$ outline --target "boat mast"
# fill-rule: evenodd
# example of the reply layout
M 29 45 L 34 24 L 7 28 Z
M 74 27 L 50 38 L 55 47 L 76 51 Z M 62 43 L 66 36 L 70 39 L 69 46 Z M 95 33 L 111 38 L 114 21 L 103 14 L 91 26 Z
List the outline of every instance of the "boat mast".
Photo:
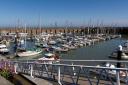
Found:
M 97 26 L 96 24 L 97 30 L 97 36 L 99 33 L 99 20 L 97 20 Z
M 26 23 L 25 25 L 25 49 L 26 47 Z
M 38 26 L 41 34 L 41 19 L 40 18 L 41 18 L 39 13 L 39 24 Z

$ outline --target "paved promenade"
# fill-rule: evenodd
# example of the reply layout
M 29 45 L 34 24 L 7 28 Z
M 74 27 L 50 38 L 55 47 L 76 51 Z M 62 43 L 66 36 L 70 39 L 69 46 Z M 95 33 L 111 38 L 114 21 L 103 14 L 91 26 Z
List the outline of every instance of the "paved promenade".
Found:
M 0 76 L 0 85 L 15 85 L 13 84 L 4 78 Z
M 33 77 L 26 75 L 22 75 L 25 77 L 36 84 L 37 85 L 60 85 L 56 82 L 50 81 L 43 79 L 39 78 L 35 77 L 37 78 L 31 78 Z

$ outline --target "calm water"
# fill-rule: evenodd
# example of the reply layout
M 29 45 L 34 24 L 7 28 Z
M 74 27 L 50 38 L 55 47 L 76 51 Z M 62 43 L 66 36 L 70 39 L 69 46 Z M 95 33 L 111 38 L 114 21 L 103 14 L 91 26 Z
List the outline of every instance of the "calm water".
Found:
M 106 60 L 111 59 L 107 57 L 118 47 L 118 45 L 122 44 L 127 40 L 122 38 L 122 39 L 117 38 L 119 39 L 113 39 L 109 41 L 107 41 L 101 42 L 92 46 L 85 47 L 81 48 L 79 48 L 76 50 L 71 51 L 66 54 L 62 54 L 61 56 L 63 56 L 60 58 L 64 59 L 68 59 L 83 60 Z M 74 62 L 75 65 L 75 63 L 77 64 L 92 65 L 97 65 L 101 63 L 95 62 Z
M 101 42 L 92 46 L 85 47 L 81 48 L 79 48 L 76 50 L 71 51 L 66 54 L 63 54 L 62 57 L 64 59 L 79 59 L 81 60 L 86 59 L 84 60 L 88 59 L 92 59 L 90 60 L 97 59 L 109 59 L 108 56 L 109 55 L 117 48 L 119 44 L 121 44 L 126 40 L 122 39 L 113 39 L 113 40 Z
M 85 47 L 79 48 L 75 50 L 69 51 L 69 52 L 64 54 L 60 54 L 62 60 L 63 59 L 72 59 L 83 60 L 92 59 L 90 60 L 97 59 L 95 60 L 101 59 L 99 60 L 104 59 L 109 59 L 108 56 L 109 55 L 117 48 L 119 44 L 123 44 L 126 40 L 126 38 L 120 38 L 122 39 L 117 38 L 119 39 L 113 39 L 111 40 L 98 43 L 92 46 Z M 34 42 L 32 42 L 28 41 L 26 44 L 27 48 L 34 48 Z M 13 50 L 13 46 L 12 45 L 11 50 Z M 43 57 L 43 55 L 38 56 L 41 57 Z

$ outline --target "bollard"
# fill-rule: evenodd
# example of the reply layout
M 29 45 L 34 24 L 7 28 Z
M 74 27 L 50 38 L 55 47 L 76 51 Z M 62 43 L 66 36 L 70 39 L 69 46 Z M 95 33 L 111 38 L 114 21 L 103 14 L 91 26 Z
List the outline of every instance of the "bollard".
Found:
M 120 61 L 121 59 L 122 51 L 118 51 L 117 54 L 117 60 Z M 121 67 L 121 63 L 119 62 L 117 62 L 117 68 L 120 68 Z

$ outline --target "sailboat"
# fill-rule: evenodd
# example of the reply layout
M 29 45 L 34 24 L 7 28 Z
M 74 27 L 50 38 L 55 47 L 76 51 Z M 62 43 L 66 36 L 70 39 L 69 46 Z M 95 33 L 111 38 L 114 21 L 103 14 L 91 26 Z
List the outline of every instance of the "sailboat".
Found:
M 26 49 L 24 45 L 25 43 L 26 42 L 22 39 L 23 40 L 19 40 L 19 43 L 17 48 L 17 52 L 22 52 L 26 51 Z
M 16 54 L 20 57 L 27 57 L 32 56 L 30 57 L 35 56 L 36 56 L 42 52 L 42 50 L 38 50 L 30 51 L 32 50 L 28 50 L 24 52 L 20 52 Z
M 17 56 L 22 57 L 31 57 L 36 56 L 42 52 L 42 50 L 41 49 L 38 49 L 34 50 L 26 50 L 22 52 L 18 52 L 17 55 Z M 21 42 L 24 42 L 25 44 L 25 50 L 26 48 L 26 37 L 25 35 L 25 40 Z M 25 26 L 25 34 L 26 32 L 26 24 Z

